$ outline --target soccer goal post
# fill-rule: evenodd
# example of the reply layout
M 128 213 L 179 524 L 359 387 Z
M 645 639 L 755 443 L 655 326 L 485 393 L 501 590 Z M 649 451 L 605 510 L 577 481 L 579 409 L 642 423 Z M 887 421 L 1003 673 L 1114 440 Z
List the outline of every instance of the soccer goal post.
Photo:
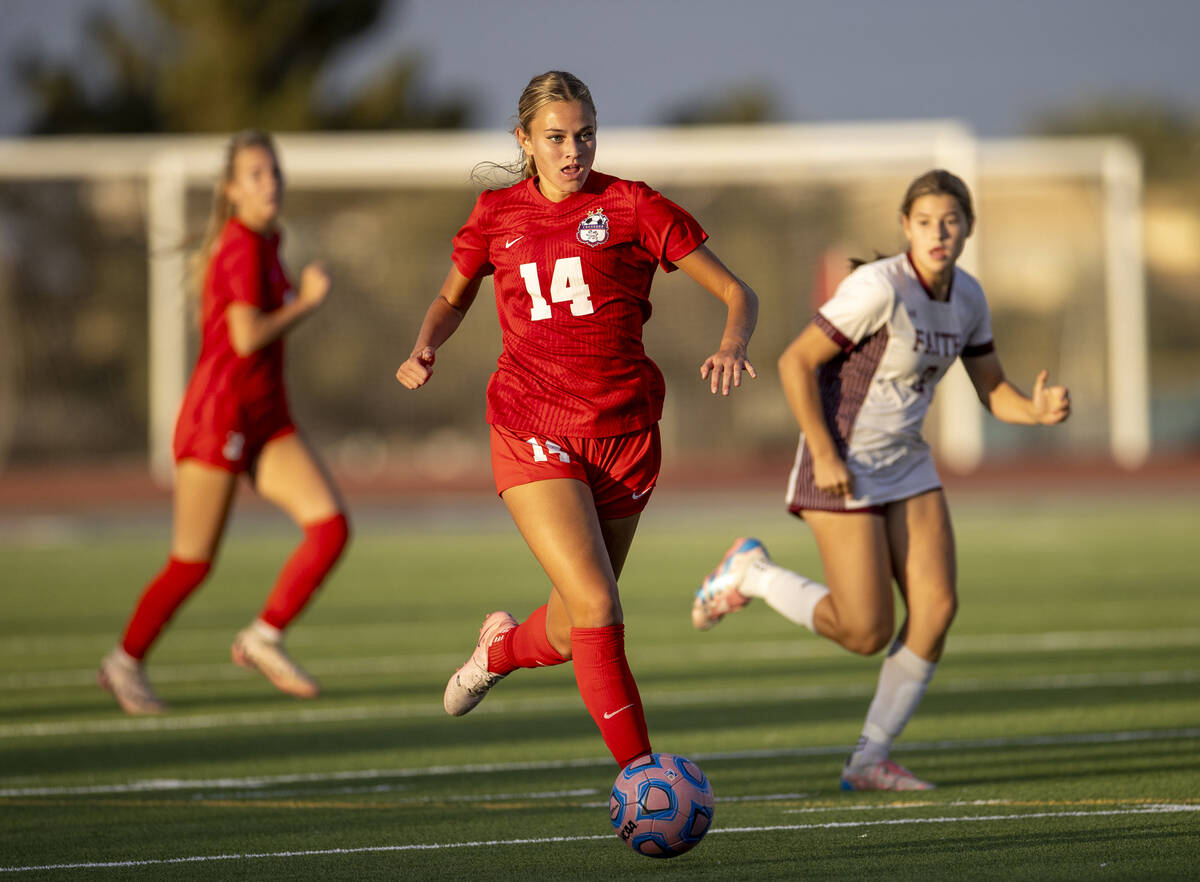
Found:
M 979 173 L 996 186 L 1012 186 L 1025 179 L 1096 181 L 1099 204 L 1099 237 L 1101 242 L 1104 328 L 1102 360 L 1107 380 L 1108 443 L 1113 460 L 1127 468 L 1142 466 L 1150 454 L 1151 442 L 1145 272 L 1142 245 L 1142 164 L 1140 154 L 1128 141 L 1115 137 L 983 139 L 979 146 Z

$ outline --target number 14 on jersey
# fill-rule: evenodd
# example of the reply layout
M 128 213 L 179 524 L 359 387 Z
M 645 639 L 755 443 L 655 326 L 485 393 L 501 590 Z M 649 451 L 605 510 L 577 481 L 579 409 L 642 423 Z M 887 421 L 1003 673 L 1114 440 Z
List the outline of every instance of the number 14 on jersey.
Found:
M 536 262 L 520 264 L 520 274 L 525 283 L 526 290 L 532 300 L 531 319 L 536 321 L 550 318 L 552 314 L 550 303 L 570 302 L 571 314 L 577 316 L 592 314 L 594 310 L 589 287 L 584 280 L 581 261 L 578 256 L 562 257 L 555 262 L 550 283 L 550 302 L 543 296 Z

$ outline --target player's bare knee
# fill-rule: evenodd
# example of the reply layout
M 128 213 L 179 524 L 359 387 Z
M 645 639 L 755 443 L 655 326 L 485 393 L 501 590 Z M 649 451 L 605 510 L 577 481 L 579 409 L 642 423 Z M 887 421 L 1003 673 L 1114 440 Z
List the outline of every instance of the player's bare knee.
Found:
M 884 623 L 873 623 L 854 628 L 846 632 L 840 642 L 845 649 L 860 655 L 869 656 L 876 654 L 890 644 L 892 637 L 892 628 L 889 623 L 885 628 Z
M 574 627 L 593 628 L 604 627 L 622 623 L 623 619 L 619 598 L 609 593 L 602 591 L 594 591 L 572 598 L 567 604 L 571 623 Z

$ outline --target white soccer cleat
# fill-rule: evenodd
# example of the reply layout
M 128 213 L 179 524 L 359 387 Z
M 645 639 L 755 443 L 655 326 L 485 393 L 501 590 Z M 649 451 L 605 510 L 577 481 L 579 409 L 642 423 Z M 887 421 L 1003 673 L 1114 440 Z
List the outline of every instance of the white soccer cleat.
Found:
M 905 768 L 888 759 L 879 763 L 871 764 L 852 770 L 848 764 L 843 770 L 840 783 L 842 789 L 848 791 L 922 791 L 935 789 L 936 785 L 918 778 Z
M 273 640 L 264 636 L 251 625 L 237 634 L 231 648 L 231 656 L 234 664 L 260 672 L 280 691 L 299 698 L 309 699 L 317 697 L 321 691 L 318 682 L 298 665 L 285 651 L 281 640 Z
M 159 714 L 167 711 L 167 705 L 157 697 L 146 676 L 143 665 L 118 647 L 102 659 L 97 675 L 98 685 L 113 694 L 121 708 L 128 714 L 137 715 Z
M 507 674 L 494 674 L 488 670 L 488 649 L 493 642 L 507 632 L 517 626 L 515 618 L 506 611 L 495 611 L 486 617 L 480 629 L 480 634 L 476 647 L 468 659 L 449 680 L 444 692 L 443 703 L 445 711 L 452 716 L 463 716 L 481 702 L 490 689 Z
M 692 623 L 698 630 L 708 630 L 718 623 L 723 617 L 744 607 L 751 600 L 739 591 L 750 565 L 758 561 L 769 562 L 770 558 L 761 542 L 752 538 L 738 538 L 732 545 L 720 563 L 704 580 L 694 599 L 692 611 Z

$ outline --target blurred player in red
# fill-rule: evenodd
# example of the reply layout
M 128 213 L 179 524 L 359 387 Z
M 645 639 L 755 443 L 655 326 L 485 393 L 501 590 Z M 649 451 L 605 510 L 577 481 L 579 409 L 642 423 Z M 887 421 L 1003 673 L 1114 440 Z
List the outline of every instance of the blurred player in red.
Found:
M 641 514 L 657 481 L 661 457 L 658 427 L 664 396 L 664 377 L 643 350 L 642 327 L 651 314 L 649 295 L 655 268 L 681 269 L 728 306 L 720 347 L 699 368 L 714 393 L 726 395 L 754 370 L 745 351 L 756 320 L 758 298 L 705 247 L 706 234 L 689 214 L 646 185 L 595 172 L 596 113 L 589 89 L 570 73 L 554 71 L 533 78 L 520 97 L 515 134 L 523 152 L 524 180 L 510 187 L 483 192 L 453 244 L 452 268 L 427 313 L 410 357 L 396 372 L 399 382 L 416 390 L 432 376 L 436 350 L 456 331 L 486 275 L 492 275 L 504 346 L 486 393 L 495 484 L 515 523 L 554 586 L 548 601 L 519 625 L 507 611 L 487 615 L 474 653 L 449 680 L 444 696 L 445 711 L 456 716 L 468 713 L 501 678 L 516 669 L 555 665 L 572 660 L 581 695 L 616 762 L 622 766 L 651 750 L 638 691 L 627 663 L 618 580 Z
M 987 302 L 979 282 L 955 265 L 975 224 L 971 195 L 961 179 L 940 169 L 916 177 L 904 197 L 900 217 L 908 251 L 859 266 L 779 359 L 781 382 L 802 434 L 789 483 L 789 510 L 807 522 L 818 541 L 827 587 L 773 564 L 757 539 L 738 539 L 693 598 L 692 623 L 704 631 L 757 596 L 788 618 L 858 654 L 871 655 L 890 645 L 859 742 L 842 771 L 841 786 L 847 790 L 922 790 L 934 787 L 888 759 L 891 746 L 915 711 L 936 668 L 957 606 L 955 541 L 944 493 L 921 428 L 937 382 L 960 357 L 983 405 L 1002 422 L 1051 426 L 1069 417 L 1070 405 L 1066 388 L 1046 385 L 1047 372 L 1040 372 L 1028 397 L 1007 381 L 994 346 Z M 895 633 L 894 579 L 907 610 L 907 619 Z
M 166 565 L 143 592 L 118 647 L 103 659 L 98 676 L 100 685 L 114 694 L 121 707 L 130 714 L 158 713 L 165 709 L 146 679 L 142 661 L 166 623 L 208 574 L 226 523 L 239 475 L 248 474 L 258 493 L 281 508 L 303 529 L 304 537 L 285 565 L 259 616 L 235 637 L 231 655 L 237 664 L 261 671 L 279 690 L 305 699 L 317 696 L 320 686 L 285 653 L 282 632 L 300 612 L 335 564 L 348 540 L 348 524 L 339 495 L 317 455 L 298 434 L 289 412 L 283 378 L 283 336 L 322 304 L 330 287 L 329 276 L 318 263 L 303 268 L 298 291 L 294 291 L 280 262 L 278 220 L 283 193 L 283 181 L 273 141 L 266 132 L 248 131 L 235 135 L 228 145 L 223 173 L 217 183 L 206 241 L 198 257 L 204 264 L 201 349 L 182 404 L 175 431 L 174 515 L 171 548 Z

